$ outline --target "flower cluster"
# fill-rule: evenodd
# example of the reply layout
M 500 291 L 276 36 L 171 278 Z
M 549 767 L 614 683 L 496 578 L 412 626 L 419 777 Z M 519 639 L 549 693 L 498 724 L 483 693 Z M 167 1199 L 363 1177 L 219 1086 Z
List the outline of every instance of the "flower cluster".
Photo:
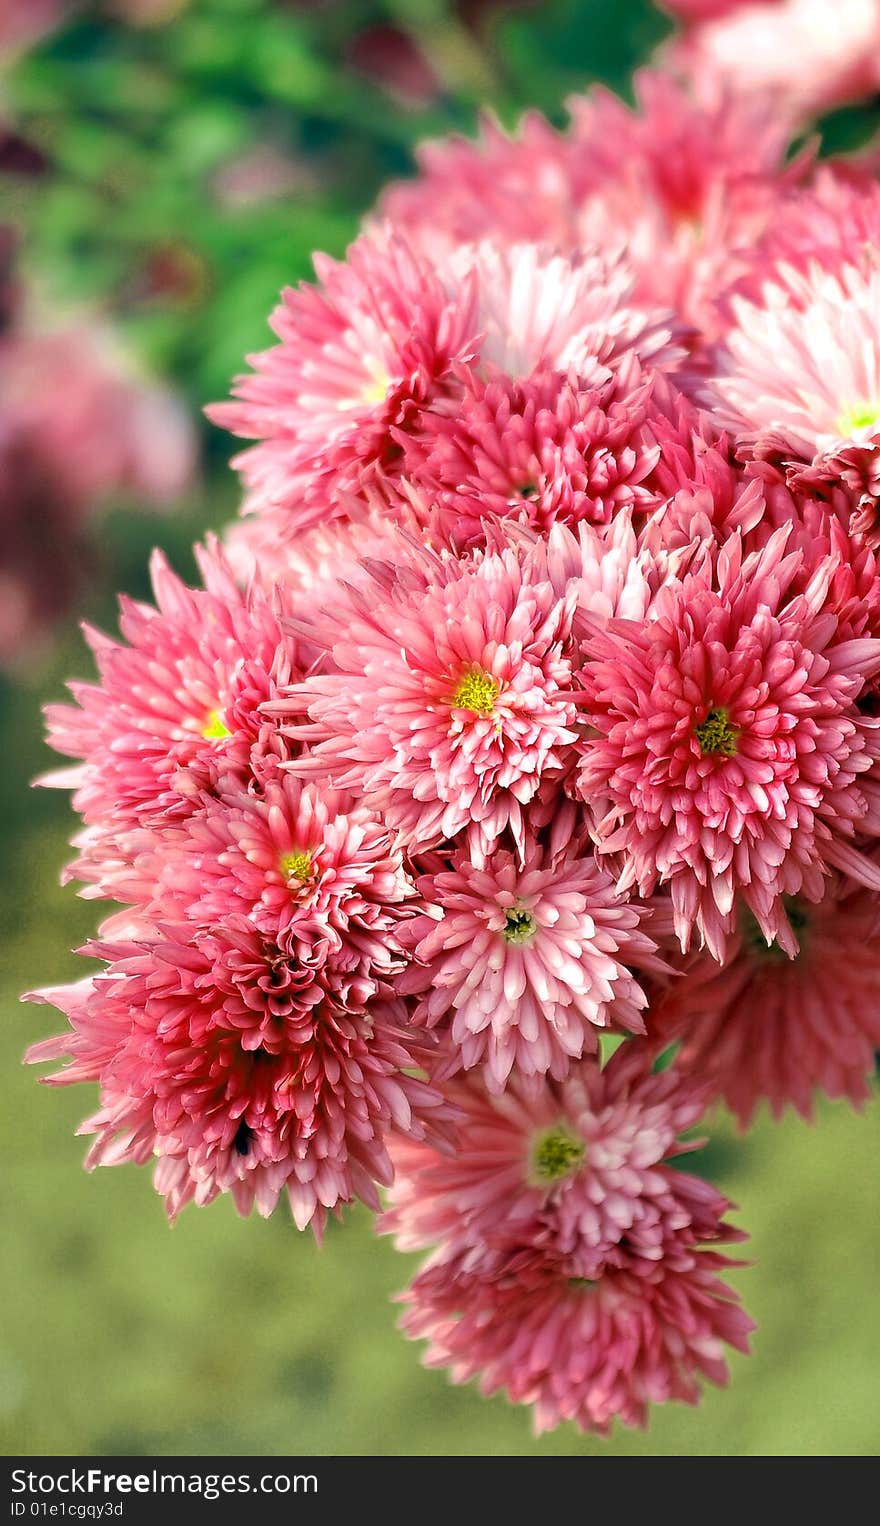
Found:
M 99 677 L 50 710 L 51 742 L 74 762 L 44 782 L 71 787 L 83 822 L 70 875 L 116 907 L 87 951 L 107 966 L 77 985 L 36 993 L 66 1013 L 68 1032 L 34 1046 L 32 1060 L 69 1058 L 54 1082 L 98 1082 L 90 1165 L 154 1159 L 169 1213 L 230 1191 L 240 1211 L 270 1212 L 284 1195 L 300 1228 L 390 1188 L 379 1229 L 431 1255 L 403 1297 L 405 1331 L 428 1342 L 427 1361 L 533 1407 L 538 1430 L 567 1419 L 604 1435 L 613 1421 L 642 1425 L 651 1402 L 697 1399 L 700 1379 L 726 1380 L 726 1347 L 745 1350 L 751 1325 L 727 1282 L 730 1204 L 713 1186 L 671 1165 L 710 1104 L 723 1099 L 745 1127 L 760 1103 L 810 1114 L 817 1093 L 863 1102 L 880 1033 L 880 613 L 880 191 L 870 166 L 789 156 L 791 102 L 687 87 L 669 73 L 644 74 L 633 111 L 601 91 L 574 104 L 567 134 L 532 116 L 512 140 L 490 125 L 479 142 L 429 147 L 418 180 L 393 188 L 344 260 L 318 259 L 317 284 L 286 291 L 271 322 L 277 339 L 211 413 L 243 439 L 244 518 L 200 553 L 201 587 L 190 590 L 157 558 L 154 605 L 123 603 L 121 642 L 90 631 Z M 733 25 L 735 6 L 687 6 L 705 29 Z

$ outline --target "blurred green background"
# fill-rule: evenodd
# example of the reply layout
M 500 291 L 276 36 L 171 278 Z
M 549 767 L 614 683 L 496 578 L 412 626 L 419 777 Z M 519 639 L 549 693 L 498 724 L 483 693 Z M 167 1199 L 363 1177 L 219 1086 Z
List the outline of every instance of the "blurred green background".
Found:
M 48 1010 L 18 1004 L 22 988 L 81 976 L 85 964 L 68 953 L 94 929 L 94 909 L 56 883 L 73 823 L 64 798 L 27 785 L 51 761 L 41 742 L 40 704 L 89 667 L 72 619 L 41 666 L 0 682 L 3 1157 L 3 1315 L 0 1333 L 0 1432 L 4 1454 L 499 1455 L 876 1455 L 880 1330 L 877 1181 L 880 1134 L 876 1107 L 859 1118 L 842 1106 L 821 1108 L 819 1126 L 762 1124 L 743 1142 L 721 1118 L 701 1166 L 739 1204 L 755 1264 L 735 1277 L 759 1326 L 752 1359 L 734 1358 L 731 1389 L 708 1392 L 701 1408 L 658 1411 L 647 1435 L 621 1432 L 606 1444 L 565 1429 L 535 1442 L 527 1414 L 421 1369 L 418 1350 L 397 1335 L 391 1294 L 407 1280 L 408 1266 L 356 1211 L 318 1248 L 283 1217 L 241 1222 L 225 1200 L 168 1228 L 147 1174 L 128 1167 L 85 1176 L 76 1126 L 92 1105 L 84 1090 L 52 1092 L 19 1066 L 24 1047 L 61 1024 Z M 275 0 L 121 0 L 85 7 L 0 73 L 0 111 L 11 134 L 0 154 L 0 222 L 13 220 L 22 234 L 22 270 L 56 303 L 94 304 L 118 324 L 144 362 L 183 391 L 194 413 L 224 393 L 245 352 L 266 343 L 265 318 L 282 283 L 308 275 L 313 248 L 341 253 L 382 183 L 411 169 L 413 144 L 422 137 L 473 126 L 478 105 L 490 102 L 506 122 L 533 104 L 561 122 L 564 96 L 599 77 L 625 93 L 630 72 L 663 34 L 666 22 L 643 0 L 560 0 L 540 5 L 413 0 L 294 4 Z M 110 506 L 79 613 L 112 627 L 115 588 L 143 596 L 148 547 L 158 539 L 187 574 L 193 537 L 235 512 L 228 439 L 201 422 L 201 484 L 175 512 L 160 519 L 130 504 Z M 837 142 L 862 129 L 850 114 L 831 126 Z

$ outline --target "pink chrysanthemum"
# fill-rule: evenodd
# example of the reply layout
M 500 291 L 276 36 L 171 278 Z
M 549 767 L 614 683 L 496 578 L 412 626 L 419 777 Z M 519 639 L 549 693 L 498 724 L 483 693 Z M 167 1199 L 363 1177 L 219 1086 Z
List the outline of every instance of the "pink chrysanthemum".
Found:
M 668 75 L 651 69 L 638 72 L 634 83 L 639 107 L 635 112 L 601 88 L 569 102 L 574 125 L 568 134 L 558 135 L 536 115 L 526 119 L 520 139 L 509 140 L 490 122 L 475 145 L 459 139 L 429 146 L 420 156 L 421 178 L 392 189 L 383 202 L 388 216 L 420 247 L 433 254 L 438 246 L 489 238 L 503 247 L 538 235 L 563 253 L 579 250 L 598 251 L 613 259 L 623 249 L 634 282 L 625 300 L 663 308 L 673 307 L 686 322 L 719 327 L 714 298 L 744 269 L 779 200 L 781 190 L 800 177 L 804 160 L 785 166 L 790 127 L 765 103 L 720 97 L 700 102 Z
M 346 1007 L 362 1008 L 377 992 L 378 984 L 399 973 L 407 960 L 397 935 L 415 891 L 403 868 L 401 854 L 386 828 L 370 810 L 332 789 L 319 789 L 288 774 L 267 783 L 260 798 L 232 780 L 220 780 L 217 798 L 207 798 L 201 808 L 145 858 L 141 899 L 161 921 L 223 926 L 230 916 L 244 916 L 259 933 L 312 975 L 312 1005 L 325 992 Z
M 656 503 L 656 495 L 645 484 L 661 454 L 647 424 L 653 378 L 643 373 L 634 355 L 628 355 L 617 373 L 591 387 L 558 372 L 538 373 L 522 383 L 502 378 L 470 388 L 454 418 L 427 418 L 424 437 L 414 442 L 406 463 L 420 492 L 432 507 L 431 525 L 449 542 L 463 548 L 485 543 L 487 527 L 496 518 L 514 518 L 544 532 L 556 521 L 606 523 L 621 507 L 647 509 Z
M 402 228 L 418 245 L 434 253 L 440 240 L 452 247 L 490 235 L 514 243 L 529 243 L 537 234 L 550 245 L 568 250 L 578 244 L 578 206 L 595 181 L 589 162 L 575 153 L 567 136 L 556 131 L 539 112 L 526 112 L 513 135 L 508 134 L 489 113 L 482 116 L 477 142 L 457 135 L 419 145 L 415 153 L 420 172 L 418 178 L 392 185 L 382 196 L 380 207 L 391 224 Z
M 719 90 L 764 102 L 772 100 L 779 121 L 789 120 L 792 128 L 829 109 L 871 94 L 880 84 L 880 7 L 875 0 L 798 0 L 755 0 L 725 7 L 723 12 L 688 30 L 670 49 L 668 62 L 689 76 L 700 91 L 715 95 Z
M 844 484 L 861 506 L 857 527 L 879 539 L 877 507 L 880 491 L 880 333 L 877 322 L 880 311 L 880 262 L 873 260 L 866 266 L 844 266 L 835 275 L 814 265 L 805 274 L 784 266 L 773 281 L 765 284 L 760 304 L 733 298 L 735 322 L 718 357 L 718 372 L 706 394 L 720 424 L 736 435 L 740 451 L 780 462 L 792 484 L 800 486 Z
M 609 253 L 576 248 L 563 255 L 542 243 L 515 244 L 493 238 L 454 250 L 443 267 L 450 282 L 475 292 L 481 374 L 500 372 L 519 380 L 543 369 L 576 373 L 585 384 L 603 379 L 603 368 L 616 366 L 626 355 L 633 354 L 643 363 L 675 372 L 685 357 L 681 325 L 663 299 L 647 307 L 634 294 L 634 275 L 618 244 Z
M 465 851 L 453 854 L 448 867 L 419 879 L 419 889 L 433 917 L 420 918 L 409 931 L 417 939 L 408 987 L 424 989 L 414 1020 L 433 1028 L 440 1024 L 448 1036 L 446 1074 L 481 1065 L 489 1091 L 502 1092 L 513 1070 L 520 1078 L 548 1074 L 563 1081 L 573 1060 L 597 1049 L 597 1030 L 609 1027 L 644 1033 L 642 1011 L 648 1000 L 633 970 L 663 970 L 654 941 L 644 932 L 645 908 L 616 895 L 611 875 L 597 865 L 589 850 L 555 855 L 531 841 L 522 867 L 508 850 L 497 848 L 483 868 L 474 867 Z
M 726 1380 L 723 1343 L 745 1349 L 751 1324 L 716 1274 L 729 1261 L 701 1245 L 743 1238 L 722 1217 L 731 1205 L 707 1184 L 667 1163 L 683 1148 L 677 1136 L 699 1120 L 706 1092 L 670 1072 L 653 1076 L 640 1047 L 625 1045 L 604 1070 L 584 1060 L 564 1085 L 492 1099 L 474 1079 L 448 1087 L 462 1116 L 457 1151 L 446 1161 L 430 1149 L 402 1142 L 395 1150 L 395 1182 L 381 1227 L 405 1250 L 435 1244 L 434 1252 L 405 1295 L 404 1330 L 414 1338 L 428 1337 L 427 1364 L 448 1367 L 458 1383 L 480 1374 L 483 1392 L 505 1389 L 512 1401 L 533 1404 L 539 1432 L 568 1419 L 603 1434 L 615 1417 L 627 1424 L 645 1424 L 647 1403 L 674 1398 L 696 1401 L 698 1372 L 719 1383 Z
M 767 102 L 742 100 L 720 94 L 708 101 L 697 101 L 670 76 L 648 70 L 635 76 L 638 111 L 633 113 L 613 95 L 601 89 L 573 103 L 573 139 L 580 153 L 602 170 L 600 185 L 581 210 L 582 237 L 605 248 L 622 239 L 637 279 L 636 294 L 646 304 L 667 303 L 700 333 L 694 364 L 707 365 L 706 345 L 724 331 L 725 319 L 716 299 L 749 265 L 756 240 L 763 234 L 785 190 L 802 176 L 805 155 L 785 165 L 789 131 Z
M 811 1118 L 815 1091 L 859 1105 L 868 1098 L 880 1036 L 880 981 L 875 946 L 880 929 L 880 904 L 874 894 L 852 887 L 837 886 L 818 905 L 796 900 L 786 910 L 800 945 L 793 959 L 775 944 L 769 946 L 747 914 L 741 916 L 723 968 L 704 956 L 686 962 L 682 979 L 673 983 L 657 1014 L 656 1033 L 680 1042 L 676 1068 L 712 1084 L 745 1129 L 763 1098 L 778 1118 L 788 1105 Z
M 451 293 L 428 262 L 416 256 L 400 236 L 385 230 L 359 239 L 349 250 L 345 264 L 317 255 L 314 264 L 320 285 L 286 290 L 271 322 L 280 344 L 250 359 L 254 372 L 237 380 L 235 401 L 214 406 L 209 416 L 237 434 L 262 442 L 236 458 L 247 488 L 246 510 L 285 510 L 302 529 L 341 512 L 338 496 L 359 492 L 366 481 L 395 476 L 401 453 L 399 436 L 414 428 L 426 406 L 450 406 L 461 393 L 460 375 L 472 361 L 477 334 L 472 281 L 460 282 Z
M 87 829 L 78 842 L 84 856 L 75 869 L 91 878 L 112 875 L 111 860 L 128 858 L 124 836 L 138 828 L 154 827 L 192 814 L 200 790 L 211 788 L 219 775 L 235 775 L 242 781 L 271 771 L 291 751 L 261 708 L 295 673 L 295 644 L 282 633 L 275 601 L 257 587 L 242 593 L 215 546 L 198 555 L 205 588 L 190 590 L 174 574 L 160 554 L 153 555 L 152 574 L 158 609 L 123 599 L 120 625 L 127 646 L 90 629 L 86 633 L 99 667 L 100 682 L 70 685 L 77 704 L 48 706 L 49 742 L 59 751 L 83 761 L 49 776 L 42 782 L 74 790 L 74 804 Z
M 877 639 L 836 640 L 837 619 L 827 600 L 834 558 L 818 563 L 804 592 L 790 591 L 803 556 L 784 554 L 788 532 L 783 528 L 761 550 L 743 559 L 739 536 L 658 593 L 647 622 L 612 621 L 604 630 L 597 625 L 586 646 L 584 718 L 597 735 L 584 743 L 579 788 L 596 817 L 596 840 L 603 852 L 623 855 L 618 887 L 649 896 L 659 884 L 670 886 L 677 933 L 685 949 L 696 929 L 715 958 L 722 959 L 738 896 L 748 905 L 768 939 L 778 938 L 793 949 L 781 897 L 800 894 L 819 901 L 831 866 L 880 889 L 879 871 L 852 845 L 855 829 L 876 833 L 880 822 L 880 795 L 869 773 L 880 755 L 875 721 L 861 714 L 857 702 L 880 663 Z
M 575 740 L 570 664 L 566 652 L 575 595 L 558 595 L 543 575 L 539 552 L 506 550 L 471 563 L 443 559 L 403 541 L 399 561 L 370 566 L 372 585 L 365 593 L 349 589 L 349 605 L 314 612 L 302 628 L 307 639 L 327 650 L 327 668 L 293 687 L 287 699 L 271 708 L 279 716 L 307 713 L 309 720 L 286 728 L 311 749 L 291 767 L 330 778 L 340 787 L 364 795 L 409 844 L 423 848 L 468 828 L 489 844 L 509 825 L 517 840 L 522 838 L 522 811 L 545 777 L 562 773 L 564 748 Z
M 106 972 L 78 984 L 37 993 L 35 999 L 60 1007 L 72 1024 L 69 1033 L 33 1046 L 27 1057 L 35 1063 L 70 1056 L 73 1063 L 51 1079 L 57 1084 L 98 1081 L 101 1107 L 81 1128 L 96 1135 L 87 1166 L 157 1160 L 155 1181 L 172 1219 L 187 1202 L 206 1203 L 229 1190 L 240 1212 L 268 1215 L 286 1192 L 297 1226 L 321 1232 L 328 1212 L 357 1197 L 377 1208 L 376 1183 L 389 1183 L 392 1172 L 385 1141 L 390 1128 L 422 1138 L 429 1127 L 447 1127 L 449 1112 L 438 1093 L 410 1073 L 424 1061 L 425 1042 L 402 1026 L 402 1004 L 378 1004 L 368 1012 L 349 1012 L 326 1000 L 303 999 L 313 975 L 241 916 L 232 915 L 213 929 L 166 926 L 136 940 L 91 945 L 86 951 L 111 961 Z

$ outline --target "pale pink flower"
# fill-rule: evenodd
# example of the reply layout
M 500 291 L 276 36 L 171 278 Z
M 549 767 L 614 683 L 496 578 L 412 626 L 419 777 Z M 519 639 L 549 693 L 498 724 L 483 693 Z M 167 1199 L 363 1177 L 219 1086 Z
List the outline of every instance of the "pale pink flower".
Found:
M 595 179 L 589 162 L 574 152 L 569 137 L 555 130 L 539 112 L 526 112 L 511 135 L 488 113 L 481 117 L 477 142 L 455 134 L 417 146 L 418 178 L 391 185 L 382 195 L 379 208 L 391 223 L 404 229 L 411 239 L 431 254 L 444 245 L 450 248 L 488 236 L 523 245 L 535 239 L 536 232 L 548 245 L 570 250 L 578 244 L 578 206 Z
M 869 679 L 880 667 L 877 639 L 837 640 L 837 617 L 828 602 L 835 558 L 820 560 L 803 592 L 791 589 L 803 553 L 786 554 L 787 529 L 783 528 L 759 551 L 743 558 L 739 535 L 717 552 L 710 548 L 682 578 L 659 589 L 647 621 L 597 624 L 585 647 L 583 719 L 595 732 L 583 742 L 579 790 L 595 816 L 595 839 L 602 852 L 620 856 L 619 888 L 650 896 L 660 884 L 670 888 L 678 938 L 686 949 L 696 929 L 715 959 L 723 959 L 726 935 L 734 926 L 738 897 L 750 908 L 766 937 L 795 948 L 782 904 L 784 895 L 819 900 L 832 866 L 880 890 L 880 872 L 854 845 L 855 832 L 876 833 L 880 820 L 880 796 L 871 773 L 880 754 L 876 723 L 857 706 Z
M 313 975 L 238 914 L 211 928 L 165 926 L 134 940 L 93 944 L 85 951 L 110 961 L 108 970 L 76 985 L 36 993 L 34 999 L 60 1007 L 70 1019 L 70 1032 L 32 1047 L 27 1057 L 34 1063 L 70 1056 L 72 1064 L 49 1079 L 58 1084 L 97 1080 L 100 1090 L 99 1110 L 80 1129 L 96 1136 L 86 1166 L 157 1160 L 154 1181 L 172 1219 L 189 1200 L 203 1205 L 229 1190 L 240 1213 L 271 1214 L 283 1193 L 301 1230 L 311 1224 L 320 1237 L 328 1212 L 357 1197 L 378 1208 L 376 1183 L 388 1184 L 393 1173 L 385 1142 L 390 1129 L 417 1137 L 448 1128 L 449 1112 L 438 1093 L 410 1072 L 425 1059 L 425 1040 L 402 1026 L 406 1010 L 397 1002 L 376 1003 L 369 1011 L 348 1011 L 329 1001 L 304 999 Z
M 75 704 L 49 705 L 47 712 L 50 745 L 81 762 L 48 775 L 42 782 L 74 790 L 74 804 L 87 828 L 78 840 L 83 857 L 71 872 L 95 879 L 111 894 L 115 860 L 127 863 L 126 835 L 140 828 L 154 828 L 189 815 L 197 808 L 200 791 L 212 787 L 220 775 L 234 775 L 245 784 L 252 776 L 269 774 L 291 751 L 261 707 L 278 694 L 296 670 L 295 642 L 282 633 L 276 601 L 258 588 L 241 591 L 215 546 L 198 553 L 205 588 L 190 590 L 177 578 L 159 552 L 153 556 L 152 572 L 157 608 L 123 599 L 120 626 L 126 645 L 88 628 L 86 633 L 99 669 L 99 682 L 71 684 Z
M 880 903 L 872 893 L 838 881 L 817 905 L 799 899 L 787 906 L 787 918 L 797 934 L 798 950 L 793 958 L 766 940 L 747 913 L 741 916 L 723 967 L 702 955 L 688 960 L 658 1009 L 651 1033 L 679 1043 L 675 1068 L 712 1085 L 745 1128 L 764 1098 L 776 1118 L 789 1106 L 810 1119 L 815 1093 L 848 1098 L 856 1107 L 868 1099 L 880 1037 L 880 979 L 875 946 L 880 928 Z
M 545 576 L 537 549 L 508 549 L 472 562 L 443 559 L 403 539 L 398 561 L 370 565 L 371 586 L 363 592 L 349 588 L 346 604 L 314 611 L 298 628 L 307 640 L 327 651 L 326 667 L 295 686 L 271 712 L 280 717 L 305 715 L 309 718 L 283 729 L 310 748 L 293 766 L 301 773 L 331 778 L 338 787 L 364 795 L 408 844 L 424 847 L 467 829 L 488 846 L 508 825 L 518 840 L 522 839 L 522 812 L 545 777 L 562 774 L 564 748 L 575 740 L 570 664 L 566 652 L 575 595 L 557 594 Z
M 669 50 L 666 61 L 692 79 L 698 90 L 713 94 L 722 89 L 742 98 L 773 102 L 779 121 L 788 119 L 793 129 L 825 111 L 874 92 L 880 82 L 880 5 L 877 0 L 834 0 L 758 0 L 724 8 L 726 13 L 688 30 Z
M 471 282 L 463 280 L 451 295 L 427 260 L 418 257 L 399 235 L 383 229 L 352 244 L 344 263 L 316 255 L 315 268 L 320 285 L 286 289 L 270 323 L 280 342 L 274 348 L 249 358 L 254 370 L 236 381 L 234 401 L 213 406 L 209 416 L 235 433 L 261 442 L 233 461 L 241 469 L 247 490 L 245 510 L 285 510 L 297 528 L 304 528 L 340 513 L 339 496 L 358 492 L 366 481 L 395 477 L 402 452 L 398 437 L 414 428 L 427 406 L 453 406 L 461 391 L 460 375 L 471 363 L 477 335 Z
M 778 462 L 795 486 L 845 485 L 861 508 L 857 528 L 877 536 L 877 504 L 880 492 L 880 262 L 874 259 L 864 264 L 843 266 L 834 274 L 814 264 L 805 273 L 785 265 L 763 287 L 761 302 L 733 298 L 734 323 L 717 358 L 717 373 L 705 395 L 719 423 L 736 435 L 740 451 Z
M 649 1052 L 636 1042 L 624 1045 L 605 1069 L 585 1059 L 563 1084 L 491 1098 L 474 1078 L 447 1087 L 461 1116 L 457 1150 L 447 1160 L 419 1144 L 394 1145 L 395 1175 L 390 1210 L 379 1223 L 405 1251 L 434 1244 L 433 1254 L 405 1294 L 404 1330 L 414 1338 L 428 1337 L 427 1364 L 449 1367 L 456 1383 L 480 1374 L 482 1392 L 504 1389 L 514 1402 L 533 1404 L 539 1432 L 567 1419 L 604 1433 L 614 1417 L 628 1424 L 644 1424 L 648 1402 L 698 1398 L 697 1373 L 725 1382 L 724 1341 L 744 1350 L 751 1323 L 715 1274 L 728 1260 L 700 1246 L 743 1238 L 722 1218 L 730 1204 L 708 1184 L 668 1164 L 684 1148 L 677 1136 L 699 1120 L 706 1091 L 672 1072 L 652 1075 Z
M 676 311 L 679 318 L 712 331 L 724 329 L 714 299 L 749 265 L 754 245 L 776 213 L 781 193 L 802 176 L 807 156 L 785 164 L 791 129 L 767 101 L 741 100 L 719 93 L 700 100 L 662 71 L 647 69 L 635 75 L 636 112 L 602 88 L 570 100 L 573 128 L 561 135 L 534 113 L 525 118 L 517 137 L 509 138 L 490 121 L 475 144 L 456 137 L 427 147 L 419 155 L 421 176 L 387 192 L 382 206 L 391 221 L 432 258 L 455 246 L 486 238 L 500 249 L 539 238 L 562 255 L 584 250 L 614 266 L 623 251 L 631 280 L 625 303 Z
M 604 367 L 613 367 L 632 352 L 643 363 L 676 372 L 685 358 L 682 328 L 667 302 L 654 300 L 650 308 L 634 295 L 635 278 L 620 244 L 603 253 L 577 247 L 563 254 L 540 242 L 512 244 L 498 237 L 455 249 L 441 268 L 452 287 L 475 293 L 475 321 L 480 334 L 479 361 L 481 374 L 499 371 L 515 379 L 528 377 L 537 370 L 573 371 L 587 384 L 604 380 Z
M 635 75 L 636 112 L 602 87 L 571 102 L 574 149 L 592 165 L 597 184 L 580 211 L 580 239 L 599 247 L 625 246 L 627 259 L 637 278 L 636 295 L 644 303 L 668 305 L 701 331 L 703 343 L 723 332 L 724 318 L 716 299 L 750 264 L 755 243 L 773 219 L 784 191 L 801 177 L 807 159 L 802 155 L 786 166 L 785 155 L 790 136 L 788 124 L 766 99 L 741 100 L 721 92 L 699 100 L 667 73 L 646 68 Z
M 453 854 L 447 867 L 417 881 L 429 912 L 409 928 L 416 964 L 411 967 L 405 989 L 424 991 L 413 1020 L 447 1034 L 445 1074 L 481 1065 L 489 1091 L 502 1092 L 512 1073 L 521 1078 L 548 1074 L 563 1081 L 574 1059 L 597 1050 L 597 1031 L 608 1027 L 644 1033 L 643 1011 L 648 1001 L 635 970 L 662 971 L 644 907 L 616 894 L 611 874 L 597 865 L 588 845 L 556 854 L 531 840 L 521 867 L 511 852 L 498 847 L 481 869 L 472 864 L 466 850 Z

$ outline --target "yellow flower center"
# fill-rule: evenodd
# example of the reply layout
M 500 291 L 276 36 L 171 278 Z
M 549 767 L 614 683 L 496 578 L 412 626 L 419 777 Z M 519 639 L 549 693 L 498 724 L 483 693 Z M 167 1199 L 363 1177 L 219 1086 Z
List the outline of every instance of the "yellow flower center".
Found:
M 862 403 L 845 410 L 838 421 L 837 428 L 838 434 L 843 437 L 848 437 L 863 429 L 880 425 L 880 403 Z
M 703 723 L 696 728 L 695 734 L 703 756 L 720 753 L 728 757 L 736 755 L 738 731 L 730 724 L 726 711 L 720 708 L 711 710 Z
M 538 1135 L 534 1142 L 531 1157 L 531 1174 L 534 1185 L 549 1185 L 573 1174 L 583 1165 L 586 1153 L 586 1143 L 561 1123 Z
M 480 715 L 489 715 L 492 711 L 499 692 L 499 685 L 492 675 L 478 667 L 474 666 L 466 671 L 460 680 L 452 697 L 453 707 L 467 710 Z
M 312 854 L 304 850 L 287 853 L 282 856 L 279 867 L 287 882 L 296 881 L 303 883 L 311 877 L 313 866 Z
M 207 740 L 223 740 L 233 735 L 223 718 L 222 713 L 218 708 L 210 711 L 202 731 L 202 736 Z

